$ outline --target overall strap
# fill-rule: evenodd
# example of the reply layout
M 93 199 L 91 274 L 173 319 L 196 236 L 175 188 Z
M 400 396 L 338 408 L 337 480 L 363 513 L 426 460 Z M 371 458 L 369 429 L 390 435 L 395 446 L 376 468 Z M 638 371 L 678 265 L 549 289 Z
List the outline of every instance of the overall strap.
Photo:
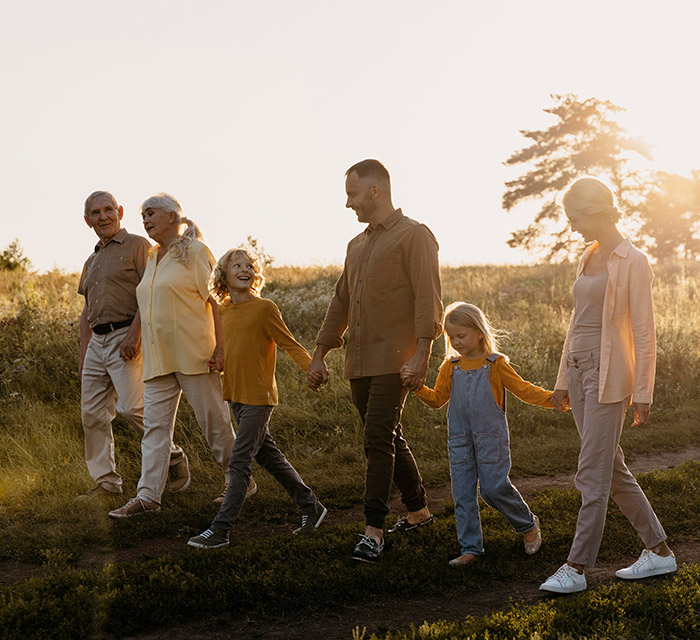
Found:
M 498 353 L 492 353 L 486 357 L 487 362 L 491 365 L 502 355 Z M 506 406 L 506 390 L 504 386 L 503 391 L 503 409 L 505 412 Z M 493 370 L 490 366 L 490 374 Z

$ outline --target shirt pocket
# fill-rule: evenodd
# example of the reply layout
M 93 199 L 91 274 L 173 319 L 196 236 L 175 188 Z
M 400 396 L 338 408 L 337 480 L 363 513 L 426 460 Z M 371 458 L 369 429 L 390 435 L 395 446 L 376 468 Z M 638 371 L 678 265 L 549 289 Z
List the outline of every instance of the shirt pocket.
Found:
M 405 283 L 406 279 L 403 266 L 403 253 L 401 247 L 396 247 L 378 254 L 370 263 L 368 273 L 368 281 L 377 288 L 382 289 L 389 293 L 388 289 L 398 286 Z

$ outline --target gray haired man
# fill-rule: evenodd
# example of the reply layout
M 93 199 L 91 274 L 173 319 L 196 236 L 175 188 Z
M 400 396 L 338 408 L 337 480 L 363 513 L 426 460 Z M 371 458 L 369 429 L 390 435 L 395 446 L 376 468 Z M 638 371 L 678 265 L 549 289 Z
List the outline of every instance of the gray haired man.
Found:
M 145 238 L 127 232 L 121 225 L 124 210 L 110 192 L 96 190 L 85 201 L 84 216 L 86 224 L 94 230 L 99 240 L 82 269 L 78 291 L 86 301 L 80 317 L 80 342 L 81 410 L 85 441 L 86 465 L 95 485 L 83 498 L 122 494 L 122 477 L 116 470 L 112 422 L 118 412 L 143 436 L 143 419 L 144 385 L 141 351 L 140 323 L 134 320 L 138 310 L 135 290 L 144 272 L 150 244 Z M 171 442 L 170 451 L 171 491 L 184 491 L 190 484 L 188 460 L 182 449 Z

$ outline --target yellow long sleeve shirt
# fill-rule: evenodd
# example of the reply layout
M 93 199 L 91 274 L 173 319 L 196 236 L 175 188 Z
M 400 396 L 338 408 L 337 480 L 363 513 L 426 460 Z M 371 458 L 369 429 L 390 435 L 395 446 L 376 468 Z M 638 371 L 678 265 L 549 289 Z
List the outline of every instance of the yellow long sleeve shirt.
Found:
M 276 362 L 276 345 L 286 351 L 297 365 L 305 371 L 309 366 L 311 359 L 306 349 L 297 342 L 286 325 L 276 304 L 268 299 L 257 298 L 234 305 L 229 299 L 218 306 L 223 328 L 225 361 L 223 380 L 223 399 L 250 405 L 278 405 L 278 392 L 275 378 Z
M 503 410 L 505 406 L 505 389 L 509 391 L 521 400 L 527 403 L 548 408 L 552 408 L 551 400 L 552 392 L 524 380 L 512 367 L 504 356 L 500 355 L 490 368 L 490 381 L 496 402 Z M 441 364 L 434 390 L 425 385 L 413 393 L 423 402 L 433 408 L 438 408 L 449 402 L 451 390 L 452 375 L 455 364 L 451 358 Z M 459 366 L 464 370 L 478 369 L 488 362 L 485 356 L 478 359 L 459 358 Z

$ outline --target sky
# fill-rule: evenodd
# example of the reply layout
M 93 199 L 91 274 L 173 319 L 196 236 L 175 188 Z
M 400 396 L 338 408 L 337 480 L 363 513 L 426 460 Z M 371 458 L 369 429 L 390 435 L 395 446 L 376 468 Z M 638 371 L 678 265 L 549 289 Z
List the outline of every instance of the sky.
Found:
M 550 94 L 573 93 L 610 100 L 626 108 L 622 124 L 652 144 L 657 168 L 686 173 L 700 164 L 694 153 L 700 147 L 697 27 L 700 11 L 693 2 L 635 0 L 548 1 L 394 0 L 256 0 L 120 0 L 3 0 L 0 4 L 0 67 L 3 89 L 0 104 L 0 251 L 16 238 L 36 269 L 79 271 L 97 239 L 82 219 L 85 196 L 98 188 L 112 191 L 125 209 L 123 226 L 145 236 L 137 209 L 148 196 L 161 191 L 172 193 L 202 230 L 215 256 L 253 236 L 278 265 L 342 264 L 347 242 L 364 228 L 345 205 L 344 170 L 359 160 L 372 157 L 383 161 L 392 175 L 393 204 L 434 230 L 443 264 L 522 263 L 533 258 L 506 245 L 511 232 L 529 224 L 535 208 L 526 205 L 506 214 L 500 206 L 505 181 L 517 177 L 524 168 L 506 168 L 502 162 L 527 143 L 519 130 L 546 127 L 555 120 L 541 111 L 552 104 Z

